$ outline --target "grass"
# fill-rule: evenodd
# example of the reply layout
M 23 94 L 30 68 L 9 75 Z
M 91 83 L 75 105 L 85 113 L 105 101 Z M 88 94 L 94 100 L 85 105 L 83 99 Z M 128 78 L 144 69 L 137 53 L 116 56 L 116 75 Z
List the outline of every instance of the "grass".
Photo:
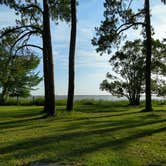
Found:
M 127 106 L 125 102 L 105 102 L 103 101 L 97 102 L 91 103 L 77 103 L 74 111 L 69 113 L 65 112 L 65 106 L 62 105 L 57 107 L 57 117 L 46 119 L 41 115 L 42 107 L 40 106 L 0 106 L 0 166 L 18 166 L 29 165 L 38 161 L 61 163 L 78 166 L 161 166 L 166 166 L 166 105 L 161 105 L 155 104 L 153 113 L 140 113 L 143 107 L 133 107 Z

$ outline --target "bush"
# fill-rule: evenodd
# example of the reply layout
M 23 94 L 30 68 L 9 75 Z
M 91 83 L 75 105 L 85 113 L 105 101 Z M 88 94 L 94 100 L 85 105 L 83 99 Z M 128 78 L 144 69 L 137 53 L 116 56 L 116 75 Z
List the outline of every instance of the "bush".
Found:
M 56 100 L 56 105 L 59 106 L 65 106 L 67 104 L 67 100 L 65 99 L 61 99 L 63 100 Z
M 77 105 L 95 105 L 97 100 L 91 99 L 83 99 L 81 100 L 76 100 L 75 103 Z
M 40 106 L 44 106 L 44 97 L 36 97 L 38 98 L 34 98 L 33 103 L 35 105 Z

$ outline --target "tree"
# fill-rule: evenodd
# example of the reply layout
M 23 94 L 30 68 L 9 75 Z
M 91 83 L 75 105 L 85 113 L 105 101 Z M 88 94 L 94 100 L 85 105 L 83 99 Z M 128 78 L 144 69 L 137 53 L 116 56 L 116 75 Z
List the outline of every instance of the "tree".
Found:
M 109 91 L 112 95 L 120 97 L 124 96 L 128 98 L 130 105 L 139 105 L 140 101 L 140 95 L 142 91 L 144 79 L 144 73 L 141 71 L 144 71 L 145 66 L 144 65 L 144 60 L 145 62 L 144 56 L 142 53 L 142 46 L 139 46 L 142 44 L 140 40 L 136 40 L 133 42 L 127 41 L 124 46 L 120 51 L 118 51 L 111 57 L 109 61 L 111 65 L 112 67 L 113 65 L 113 70 L 116 74 L 117 75 L 113 75 L 109 73 L 107 73 L 107 78 L 111 79 L 111 83 L 110 83 L 106 80 L 103 81 L 100 86 L 100 89 L 103 90 Z
M 55 106 L 54 83 L 53 65 L 52 46 L 51 42 L 50 23 L 50 18 L 57 22 L 59 19 L 62 20 L 69 21 L 70 19 L 69 4 L 68 0 L 53 0 L 49 1 L 47 0 L 43 0 L 43 1 L 42 5 L 35 0 L 31 0 L 21 1 L 17 0 L 13 1 L 7 0 L 0 0 L 0 3 L 3 4 L 7 5 L 11 8 L 15 9 L 16 12 L 21 16 L 21 20 L 16 20 L 17 26 L 15 27 L 10 27 L 6 29 L 3 30 L 1 34 L 2 34 L 1 37 L 9 33 L 17 33 L 17 37 L 13 44 L 12 49 L 16 47 L 14 46 L 19 43 L 21 47 L 17 47 L 14 54 L 18 53 L 18 52 L 23 50 L 27 51 L 30 47 L 34 47 L 42 50 L 43 52 L 43 63 L 44 75 L 45 97 L 45 105 L 44 109 L 46 113 L 52 117 L 55 113 Z M 28 43 L 30 38 L 35 35 L 37 36 L 41 36 L 43 42 L 43 46 L 42 47 L 35 44 Z M 20 32 L 17 31 L 19 30 Z
M 54 74 L 53 59 L 52 48 L 51 39 L 50 24 L 50 20 L 49 9 L 48 0 L 43 0 L 43 32 L 42 36 L 43 42 L 43 55 L 44 69 L 45 87 L 45 111 L 49 112 L 48 113 L 48 115 L 53 116 L 55 112 L 55 102 L 54 85 Z
M 96 28 L 96 37 L 93 38 L 92 43 L 95 46 L 97 46 L 97 52 L 103 53 L 106 52 L 109 54 L 111 51 L 113 46 L 115 46 L 119 45 L 122 40 L 126 37 L 123 33 L 124 32 L 129 29 L 134 28 L 132 29 L 137 29 L 139 25 L 141 25 L 144 31 L 145 28 L 146 42 L 146 55 L 146 107 L 145 111 L 152 111 L 151 100 L 151 47 L 151 27 L 150 23 L 149 4 L 149 0 L 145 0 L 145 8 L 141 9 L 138 9 L 135 13 L 134 10 L 130 7 L 134 0 L 127 1 L 119 0 L 121 1 L 107 0 L 106 0 L 104 4 L 105 9 L 106 9 L 104 13 L 105 20 L 101 22 L 101 26 L 98 28 Z M 164 1 L 161 2 L 165 2 L 165 0 Z
M 96 32 L 96 36 L 92 39 L 92 44 L 97 47 L 96 50 L 98 52 L 102 55 L 104 53 L 108 53 L 109 55 L 112 51 L 112 49 L 118 47 L 122 40 L 123 41 L 126 37 L 127 36 L 123 33 L 127 30 L 132 28 L 133 29 L 138 29 L 139 24 L 140 25 L 144 27 L 145 26 L 144 21 L 144 9 L 139 9 L 135 12 L 130 8 L 132 1 L 125 1 L 119 0 L 121 1 L 110 0 L 106 0 L 104 4 L 105 9 L 104 14 L 104 21 L 101 21 L 101 25 L 100 26 L 95 28 Z
M 68 90 L 67 106 L 67 110 L 69 110 L 69 111 L 73 109 L 74 95 L 74 84 L 75 74 L 74 70 L 75 66 L 75 55 L 76 39 L 76 20 L 77 22 L 76 17 L 76 0 L 71 0 L 71 36 L 70 43 L 69 60 L 69 73 Z
M 150 12 L 150 7 L 149 0 L 145 0 L 145 22 L 146 38 L 146 70 L 145 70 L 146 72 L 145 77 L 146 75 L 146 94 L 145 92 L 146 96 L 146 107 L 144 111 L 152 111 L 151 96 L 151 64 L 152 48 L 152 44 L 151 33 L 151 29 Z
M 128 98 L 130 105 L 139 105 L 140 101 L 140 97 L 143 92 L 144 92 L 145 88 L 145 75 L 144 71 L 146 66 L 145 64 L 146 56 L 146 50 L 144 46 L 146 43 L 146 41 L 136 40 L 132 41 L 127 41 L 120 51 L 118 51 L 111 57 L 109 62 L 113 68 L 112 68 L 116 75 L 114 74 L 107 73 L 107 78 L 112 82 L 108 82 L 108 80 L 105 80 L 101 83 L 100 88 L 101 90 L 105 90 L 109 92 L 113 95 L 118 97 L 122 97 L 124 96 Z M 152 57 L 152 92 L 160 96 L 165 96 L 164 91 L 166 83 L 164 77 L 165 79 L 166 65 L 166 45 L 164 41 L 154 40 L 152 40 L 152 48 L 153 52 Z
M 32 53 L 28 55 L 22 55 L 11 58 L 7 44 L 7 43 L 2 42 L 4 43 L 1 43 L 0 52 L 0 86 L 2 90 L 0 101 L 1 104 L 5 103 L 9 95 L 10 96 L 25 97 L 30 95 L 30 90 L 32 90 L 34 86 L 38 85 L 42 79 L 43 78 L 39 76 L 39 73 L 35 73 L 34 70 L 38 65 L 40 61 L 39 57 L 35 55 Z

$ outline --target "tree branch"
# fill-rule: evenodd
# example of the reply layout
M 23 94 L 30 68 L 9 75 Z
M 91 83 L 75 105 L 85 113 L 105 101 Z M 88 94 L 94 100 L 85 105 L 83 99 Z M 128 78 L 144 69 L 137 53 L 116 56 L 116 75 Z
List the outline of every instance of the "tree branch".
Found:
M 11 47 L 11 52 L 12 50 L 17 43 L 25 37 L 28 36 L 28 38 L 33 34 L 38 32 L 36 31 L 30 31 L 24 34 L 16 40 L 12 46 Z M 29 37 L 29 35 L 30 35 L 30 36 Z
M 13 29 L 9 29 L 3 32 L 0 37 L 1 38 L 6 35 L 20 29 L 25 28 L 30 28 L 35 29 L 40 33 L 42 34 L 42 29 L 38 27 L 31 25 L 25 25 L 21 26 L 17 27 L 19 26 L 15 27 L 11 28 Z
M 135 17 L 140 15 L 144 12 L 143 11 L 139 11 L 141 12 L 137 13 L 134 15 L 127 21 L 123 24 L 118 27 L 116 31 L 120 30 L 122 27 L 130 24 L 137 24 L 135 23 L 133 23 L 129 20 L 131 20 Z M 143 23 L 141 23 L 142 24 L 144 24 L 144 26 L 146 25 Z M 139 25 L 140 23 L 141 22 L 139 22 L 138 23 Z
M 127 8 L 127 11 L 129 9 L 133 1 L 134 0 L 130 0 L 129 4 Z
M 138 23 L 134 23 L 122 29 L 118 32 L 116 33 L 119 34 L 124 31 L 128 29 L 129 29 L 134 26 L 139 25 L 145 26 L 145 23 L 141 22 L 136 22 Z
M 38 9 L 43 15 L 43 13 L 42 9 L 38 6 L 34 4 L 31 4 L 25 7 L 21 7 L 20 9 L 25 10 L 30 8 L 34 8 Z
M 24 45 L 23 45 L 17 48 L 17 50 L 16 50 L 14 55 L 16 56 L 16 55 L 19 50 L 24 48 L 25 47 L 32 47 L 37 48 L 43 51 L 43 48 L 37 45 L 30 44 L 26 44 Z

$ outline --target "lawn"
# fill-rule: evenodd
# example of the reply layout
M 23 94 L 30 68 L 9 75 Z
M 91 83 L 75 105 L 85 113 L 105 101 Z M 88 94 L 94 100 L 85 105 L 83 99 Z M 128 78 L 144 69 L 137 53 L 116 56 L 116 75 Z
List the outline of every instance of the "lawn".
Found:
M 78 166 L 166 166 L 166 105 L 154 106 L 154 113 L 140 113 L 141 107 L 131 107 L 124 104 L 93 104 L 89 103 L 89 105 L 77 105 L 74 112 L 69 113 L 65 112 L 65 106 L 57 106 L 57 116 L 53 118 L 44 118 L 41 112 L 43 107 L 35 106 L 0 106 L 0 166 L 20 166 L 30 165 L 38 161 L 64 164 Z

